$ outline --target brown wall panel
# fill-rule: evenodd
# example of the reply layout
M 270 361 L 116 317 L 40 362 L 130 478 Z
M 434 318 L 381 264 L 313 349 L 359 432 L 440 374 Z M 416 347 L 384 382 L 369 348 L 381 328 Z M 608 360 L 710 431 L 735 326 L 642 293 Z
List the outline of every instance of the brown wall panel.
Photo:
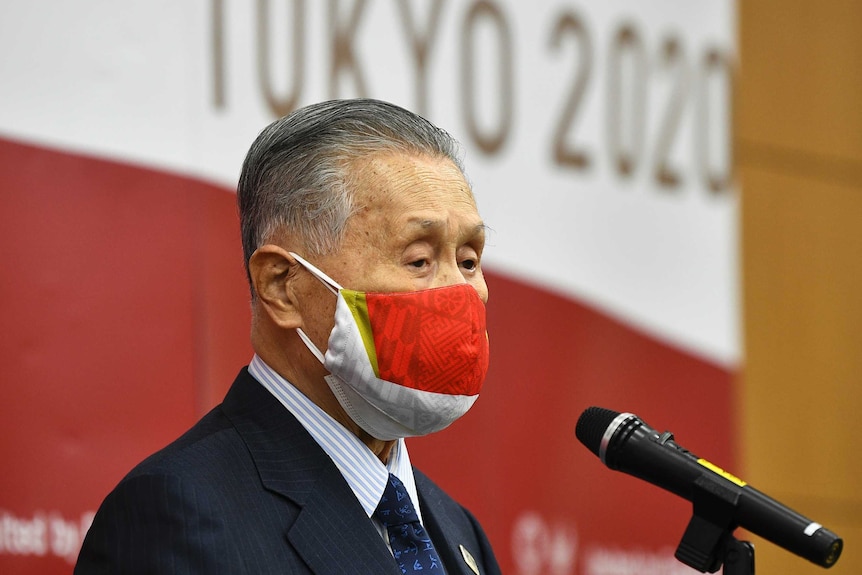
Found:
M 862 573 L 862 494 L 858 489 L 862 475 L 862 226 L 862 70 L 857 62 L 862 61 L 862 3 L 832 0 L 817 2 L 740 2 L 740 68 L 735 126 L 741 189 L 744 339 L 744 367 L 741 388 L 742 460 L 748 482 L 844 536 L 845 553 L 830 573 Z M 820 568 L 757 539 L 757 573 L 806 574 L 823 572 Z
M 859 64 L 862 53 L 862 3 L 855 0 L 828 0 L 813 2 L 806 0 L 743 0 L 738 2 L 741 62 L 741 101 L 737 111 L 737 137 L 747 143 L 757 143 L 808 154 L 811 162 L 816 156 L 862 161 L 862 68 Z
M 857 548 L 862 538 L 862 494 L 858 489 L 862 472 L 862 300 L 862 236 L 859 229 L 862 206 L 861 190 L 745 167 L 742 172 L 744 189 L 743 216 L 744 269 L 745 363 L 742 391 L 743 464 L 747 480 L 758 488 L 844 536 L 847 548 L 834 573 L 862 573 L 862 552 Z M 767 573 L 816 573 L 818 568 L 763 544 L 758 546 L 758 570 Z

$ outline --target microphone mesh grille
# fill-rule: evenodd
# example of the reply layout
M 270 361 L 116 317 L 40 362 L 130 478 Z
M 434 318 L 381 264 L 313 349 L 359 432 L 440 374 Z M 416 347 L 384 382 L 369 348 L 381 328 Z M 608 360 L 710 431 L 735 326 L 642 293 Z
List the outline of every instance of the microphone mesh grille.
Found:
M 601 441 L 608 427 L 620 413 L 612 410 L 594 406 L 586 409 L 579 418 L 576 427 L 575 433 L 578 440 L 597 456 L 600 456 L 600 451 Z

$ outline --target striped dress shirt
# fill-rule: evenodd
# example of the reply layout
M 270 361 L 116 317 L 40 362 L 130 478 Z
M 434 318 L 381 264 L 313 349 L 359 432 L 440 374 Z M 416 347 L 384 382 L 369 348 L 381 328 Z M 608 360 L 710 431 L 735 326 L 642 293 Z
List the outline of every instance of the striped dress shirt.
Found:
M 249 373 L 274 396 L 295 417 L 333 461 L 346 481 L 369 518 L 373 522 L 384 541 L 388 542 L 384 526 L 372 517 L 383 493 L 390 473 L 398 477 L 405 486 L 416 508 L 421 522 L 422 518 L 412 467 L 404 438 L 397 440 L 385 465 L 377 457 L 356 435 L 347 429 L 309 399 L 292 384 L 278 374 L 255 354 L 249 366 Z

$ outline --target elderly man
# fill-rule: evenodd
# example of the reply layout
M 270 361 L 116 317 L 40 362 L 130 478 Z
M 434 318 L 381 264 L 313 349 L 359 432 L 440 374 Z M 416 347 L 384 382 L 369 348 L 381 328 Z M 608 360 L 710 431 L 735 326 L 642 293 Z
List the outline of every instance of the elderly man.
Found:
M 317 574 L 500 573 L 485 533 L 472 515 L 412 466 L 404 438 L 436 432 L 463 415 L 477 398 L 487 369 L 488 351 L 484 305 L 488 293 L 480 265 L 485 230 L 451 137 L 427 121 L 399 107 L 373 100 L 331 101 L 303 108 L 265 128 L 253 144 L 244 163 L 238 193 L 244 253 L 252 297 L 252 362 L 240 372 L 224 401 L 183 436 L 136 467 L 104 501 L 84 542 L 75 573 L 313 573 Z

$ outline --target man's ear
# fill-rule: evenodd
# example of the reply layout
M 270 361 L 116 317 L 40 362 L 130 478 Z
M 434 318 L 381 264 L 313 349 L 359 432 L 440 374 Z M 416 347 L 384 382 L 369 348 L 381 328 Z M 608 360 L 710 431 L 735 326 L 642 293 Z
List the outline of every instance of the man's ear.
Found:
M 277 245 L 267 244 L 257 249 L 250 258 L 249 265 L 249 272 L 254 292 L 262 307 L 274 323 L 283 329 L 294 329 L 301 326 L 301 318 L 296 305 L 291 284 L 295 275 L 297 263 L 287 251 Z

